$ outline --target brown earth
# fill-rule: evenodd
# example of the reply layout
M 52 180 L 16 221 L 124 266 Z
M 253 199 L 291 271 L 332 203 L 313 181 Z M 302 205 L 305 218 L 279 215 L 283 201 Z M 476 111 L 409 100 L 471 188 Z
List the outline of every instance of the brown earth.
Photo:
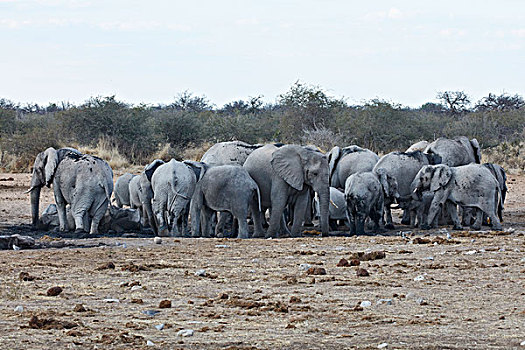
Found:
M 93 239 L 69 240 L 43 236 L 40 241 L 66 240 L 68 248 L 9 251 L 0 251 L 0 349 L 90 348 L 111 349 L 149 348 L 184 349 L 220 348 L 225 349 L 377 349 L 380 344 L 387 343 L 386 349 L 501 349 L 518 348 L 525 339 L 525 176 L 510 175 L 503 232 L 448 231 L 453 237 L 447 241 L 445 230 L 415 231 L 405 226 L 381 236 L 281 239 L 277 240 L 201 239 L 166 239 L 159 245 L 149 238 L 102 237 Z M 31 233 L 28 227 L 31 219 L 28 195 L 22 193 L 28 186 L 30 174 L 0 174 L 0 234 Z M 42 211 L 53 199 L 52 192 L 46 189 L 42 194 Z M 195 332 L 190 338 L 176 335 L 181 329 L 191 329 Z M 53 287 L 62 287 L 62 293 L 49 297 L 47 291 Z M 370 276 L 358 276 L 357 269 L 365 269 Z M 359 266 L 347 266 L 356 259 L 361 259 Z M 145 314 L 149 309 L 159 312 L 152 316 Z M 147 347 L 147 340 L 154 342 L 155 347 Z M 348 263 L 337 266 L 343 257 Z M 164 323 L 162 331 L 154 327 Z M 14 309 L 23 305 L 23 311 Z M 357 254 L 369 251 L 373 254 Z

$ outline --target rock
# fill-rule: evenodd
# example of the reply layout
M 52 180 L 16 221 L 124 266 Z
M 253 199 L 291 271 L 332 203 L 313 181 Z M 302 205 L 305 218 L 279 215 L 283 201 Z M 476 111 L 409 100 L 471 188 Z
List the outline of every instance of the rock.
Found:
M 425 276 L 423 275 L 419 275 L 415 277 L 414 280 L 415 281 L 421 281 L 425 280 Z
M 191 329 L 183 329 L 177 332 L 177 336 L 184 337 L 189 337 L 194 335 L 194 331 Z
M 75 306 L 73 310 L 75 312 L 85 312 L 87 311 L 83 305 L 82 304 L 79 304 L 75 305 Z
M 218 299 L 220 299 L 224 300 L 229 298 L 229 295 L 228 294 L 223 292 L 224 293 L 220 293 L 218 296 Z
M 112 298 L 111 298 L 104 299 L 104 302 L 109 303 L 120 303 L 120 300 L 118 299 Z
M 475 250 L 471 250 L 463 253 L 466 255 L 473 255 L 477 253 L 477 251 Z
M 428 303 L 424 298 L 420 297 L 418 298 L 417 298 L 416 302 L 420 305 L 425 306 L 423 305 L 428 305 Z
M 24 307 L 20 305 L 19 305 L 14 308 L 14 312 L 22 313 L 24 311 Z
M 160 237 L 155 237 L 153 241 L 154 241 L 155 244 L 161 244 L 162 242 L 162 238 Z
M 325 275 L 327 274 L 325 269 L 321 267 L 310 267 L 307 271 L 306 273 L 309 275 Z
M 20 272 L 19 277 L 20 280 L 25 281 L 31 281 L 35 280 L 35 277 L 30 275 L 28 272 Z
M 172 305 L 170 300 L 161 300 L 159 304 L 159 308 L 171 308 Z
M 142 304 L 143 304 L 143 300 L 139 298 L 133 298 L 135 299 L 131 299 L 131 303 Z
M 432 260 L 433 262 L 434 258 L 433 256 L 429 256 L 424 258 L 422 259 L 424 260 Z
M 301 299 L 300 298 L 295 296 L 291 296 L 290 301 L 290 303 L 301 303 Z
M 161 311 L 151 310 L 146 310 L 141 312 L 149 316 L 154 316 Z
M 146 343 L 146 346 L 152 347 L 156 345 L 151 341 L 149 339 Z
M 352 259 L 350 262 L 350 266 L 359 266 L 360 264 L 360 260 L 358 259 Z
M 356 275 L 359 277 L 365 277 L 369 276 L 369 272 L 365 269 L 364 268 L 360 268 L 356 270 Z
M 216 247 L 214 248 L 229 248 L 229 246 L 227 245 L 222 244 L 218 244 L 214 246 Z
M 377 303 L 378 304 L 392 305 L 392 299 L 379 299 Z
M 383 349 L 388 347 L 388 343 L 382 343 L 378 345 L 377 348 L 379 349 Z
M 58 286 L 54 286 L 56 287 L 52 287 L 47 290 L 47 296 L 57 296 L 63 292 L 62 288 Z
M 361 302 L 359 306 L 363 308 L 368 307 L 369 307 L 373 304 L 370 301 L 366 300 L 365 300 Z
M 112 262 L 108 262 L 104 264 L 103 264 L 96 268 L 96 270 L 102 270 L 111 269 L 115 269 L 115 264 Z
M 195 272 L 195 276 L 203 277 L 206 276 L 206 270 L 202 269 L 199 270 Z
M 310 264 L 304 263 L 302 264 L 300 264 L 299 267 L 300 270 L 306 271 L 312 267 Z
M 522 341 L 520 344 L 520 346 L 525 346 L 525 341 Z
M 341 258 L 339 262 L 338 262 L 336 266 L 339 267 L 346 267 L 351 266 L 349 262 L 345 258 Z
M 142 290 L 143 288 L 143 287 L 139 285 L 134 285 L 136 286 L 131 287 L 131 291 L 133 291 Z
M 155 325 L 155 328 L 160 331 L 161 330 L 163 330 L 165 325 L 163 324 L 157 324 L 159 325 Z

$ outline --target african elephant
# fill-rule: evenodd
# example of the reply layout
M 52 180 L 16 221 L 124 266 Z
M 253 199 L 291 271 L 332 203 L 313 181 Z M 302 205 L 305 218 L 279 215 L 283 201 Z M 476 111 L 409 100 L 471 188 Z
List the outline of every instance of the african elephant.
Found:
M 346 201 L 348 219 L 350 223 L 350 235 L 365 235 L 365 222 L 368 217 L 374 222 L 374 230 L 379 230 L 379 223 L 383 214 L 384 190 L 380 179 L 376 173 L 372 172 L 364 172 L 351 175 L 346 179 L 344 196 Z M 392 189 L 387 188 L 388 193 L 395 190 L 395 184 Z M 383 171 L 383 177 L 387 176 Z
M 356 145 L 352 145 L 342 149 L 337 146 L 333 147 L 331 151 L 327 154 L 330 171 L 330 183 L 332 187 L 343 189 L 345 188 L 345 182 L 348 177 L 354 173 L 371 171 L 379 159 L 379 156 L 375 153 L 367 149 L 362 148 Z
M 207 150 L 201 158 L 201 161 L 209 165 L 243 165 L 248 156 L 256 149 L 262 146 L 258 145 L 253 145 L 240 141 L 231 141 L 227 142 L 220 142 L 215 144 Z
M 130 202 L 130 206 L 139 210 L 141 214 L 141 223 L 142 227 L 150 226 L 153 230 L 155 234 L 158 234 L 158 228 L 153 213 L 152 205 L 153 193 L 150 180 L 155 171 L 160 165 L 164 164 L 164 161 L 157 159 L 145 166 L 144 171 L 139 175 L 132 178 L 129 184 Z
M 294 208 L 294 218 L 291 233 L 293 237 L 301 235 L 299 231 L 305 217 L 310 188 L 318 193 L 320 202 L 320 222 L 322 234 L 327 235 L 329 230 L 328 223 L 329 188 L 329 167 L 325 156 L 320 153 L 309 150 L 297 145 L 287 145 L 279 147 L 270 144 L 253 151 L 248 157 L 244 165 L 245 168 L 258 185 L 260 191 L 262 212 L 264 213 L 267 208 L 271 208 L 270 221 L 266 236 L 273 237 L 280 233 L 286 233 L 286 224 L 282 223 L 283 212 L 287 204 Z
M 346 202 L 343 191 L 330 186 L 330 194 L 329 217 L 329 225 L 332 230 L 337 230 L 337 221 L 347 221 L 347 217 Z M 319 211 L 319 199 L 316 194 L 314 197 L 314 204 L 315 214 L 318 215 Z
M 130 200 L 130 195 L 129 186 L 131 179 L 137 176 L 137 175 L 126 173 L 116 179 L 114 190 L 114 199 L 117 207 L 121 208 L 125 205 L 129 206 L 131 205 Z
M 110 200 L 113 189 L 113 174 L 110 166 L 103 160 L 97 157 L 82 154 L 77 150 L 66 148 L 56 150 L 51 147 L 37 155 L 34 163 L 30 190 L 33 225 L 37 227 L 38 219 L 39 200 L 41 187 L 48 186 L 53 183 L 54 194 L 59 218 L 59 231 L 68 231 L 66 212 L 66 205 L 70 205 L 75 224 L 75 232 L 84 232 L 90 225 L 90 233 L 95 235 L 98 231 L 98 226 L 105 212 Z
M 441 159 L 441 163 L 452 167 L 456 166 L 465 165 L 471 163 L 481 163 L 481 149 L 478 142 L 475 138 L 470 140 L 466 136 L 461 136 L 454 139 L 443 138 L 439 138 L 431 143 L 425 148 L 424 153 L 438 155 Z
M 209 237 L 211 232 L 211 217 L 214 212 L 221 211 L 225 211 L 230 212 L 239 224 L 239 234 L 240 238 L 249 238 L 247 219 L 251 210 L 254 223 L 254 233 L 253 237 L 263 237 L 264 234 L 261 222 L 260 205 L 260 195 L 258 186 L 248 173 L 245 168 L 237 165 L 208 166 L 204 165 L 200 171 L 200 178 L 196 185 L 194 193 L 191 201 L 190 209 L 192 220 L 192 231 L 194 237 L 199 237 L 202 233 L 205 237 Z
M 433 197 L 426 223 L 421 228 L 429 228 L 441 207 L 446 208 L 454 223 L 454 229 L 462 229 L 460 221 L 457 214 L 457 205 L 465 207 L 473 207 L 478 209 L 476 221 L 472 228 L 478 230 L 481 226 L 481 218 L 482 212 L 488 215 L 494 230 L 501 230 L 501 224 L 496 212 L 501 203 L 501 192 L 498 182 L 488 169 L 482 165 L 476 164 L 471 164 L 455 167 L 450 167 L 443 164 L 433 166 L 429 165 L 422 167 L 415 177 L 413 186 L 416 192 L 420 192 L 429 191 L 433 193 Z
M 171 233 L 176 236 L 181 236 L 186 229 L 185 227 L 179 227 L 179 220 L 184 221 L 182 217 L 190 200 L 194 192 L 196 181 L 196 175 L 189 166 L 173 159 L 168 162 L 161 165 L 156 169 L 151 177 L 151 184 L 153 191 L 153 196 L 152 203 L 153 213 L 157 223 L 159 236 L 169 236 L 168 220 L 172 224 Z
M 406 153 L 417 151 L 424 151 L 429 144 L 429 142 L 425 140 L 422 140 L 411 145 L 405 152 Z
M 392 152 L 381 157 L 372 170 L 377 174 L 382 169 L 397 181 L 399 197 L 397 201 L 402 209 L 408 209 L 412 198 L 411 184 L 415 176 L 422 166 L 426 165 L 439 163 L 440 160 L 438 156 L 430 154 L 425 154 L 420 151 L 406 153 L 404 152 Z M 384 201 L 384 210 L 386 219 L 385 228 L 390 229 L 394 229 L 391 213 L 391 205 L 396 202 L 395 198 L 389 196 L 385 196 Z M 405 224 L 410 224 L 410 219 L 407 214 L 402 223 Z

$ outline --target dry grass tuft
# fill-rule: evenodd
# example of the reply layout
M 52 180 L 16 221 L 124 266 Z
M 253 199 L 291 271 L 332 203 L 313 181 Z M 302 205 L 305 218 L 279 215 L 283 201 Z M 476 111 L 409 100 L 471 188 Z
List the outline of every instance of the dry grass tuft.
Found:
M 166 162 L 172 159 L 172 158 L 176 158 L 177 153 L 178 153 L 176 149 L 172 147 L 170 143 L 166 143 L 161 147 L 159 147 L 159 150 L 155 153 L 151 159 L 151 160 L 156 159 L 160 159 Z
M 494 147 L 483 150 L 483 162 L 495 163 L 503 167 L 505 171 L 511 174 L 516 174 L 525 172 L 525 150 L 524 152 L 525 142 L 515 142 L 509 143 L 505 142 Z
M 130 164 L 128 160 L 124 156 L 119 153 L 118 147 L 112 146 L 110 141 L 107 138 L 103 137 L 99 139 L 99 140 L 95 148 L 87 146 L 80 146 L 76 147 L 79 151 L 83 153 L 97 156 L 103 159 L 108 162 L 112 169 L 120 169 L 128 167 Z
M 204 154 L 214 143 L 210 142 L 205 142 L 198 145 L 191 145 L 186 148 L 182 153 L 182 158 L 185 160 L 189 160 L 200 161 L 200 160 Z

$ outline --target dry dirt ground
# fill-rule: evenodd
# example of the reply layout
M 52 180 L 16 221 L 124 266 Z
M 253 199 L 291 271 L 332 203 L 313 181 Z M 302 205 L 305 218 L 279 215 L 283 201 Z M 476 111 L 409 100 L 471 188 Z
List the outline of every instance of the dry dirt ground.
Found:
M 402 226 L 382 236 L 282 239 L 274 240 L 202 239 L 163 239 L 162 244 L 155 244 L 150 237 L 135 238 L 107 237 L 71 240 L 39 235 L 40 241 L 67 247 L 16 251 L 0 251 L 0 349 L 48 349 L 52 348 L 123 349 L 150 348 L 175 349 L 378 349 L 496 349 L 525 348 L 519 344 L 525 341 L 525 176 L 510 175 L 503 233 L 488 232 L 448 231 L 453 237 L 447 240 L 445 230 L 418 232 Z M 29 182 L 29 174 L 0 174 L 0 234 L 27 233 L 30 220 L 29 197 L 23 193 Z M 43 192 L 42 209 L 52 202 L 52 192 L 47 190 Z M 61 286 L 62 292 L 56 296 L 48 296 L 48 289 Z M 342 258 L 355 265 L 360 260 L 360 266 L 337 266 Z M 178 331 L 192 329 L 194 336 L 182 337 Z M 170 300 L 171 308 L 159 308 L 162 300 Z M 365 269 L 370 276 L 357 276 L 360 268 Z M 385 252 L 365 255 L 360 257 L 358 252 Z

